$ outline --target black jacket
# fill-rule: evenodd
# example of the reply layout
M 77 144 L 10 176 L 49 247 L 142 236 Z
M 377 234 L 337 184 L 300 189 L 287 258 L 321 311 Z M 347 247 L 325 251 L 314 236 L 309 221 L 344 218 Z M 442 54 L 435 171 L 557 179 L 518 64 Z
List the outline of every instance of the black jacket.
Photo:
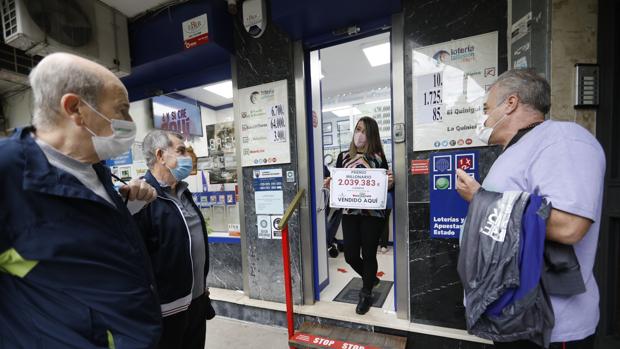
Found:
M 162 316 L 168 316 L 186 310 L 192 300 L 193 275 L 190 243 L 191 237 L 185 220 L 180 209 L 175 202 L 167 197 L 156 179 L 149 170 L 143 179 L 156 189 L 158 197 L 134 216 L 142 232 L 148 252 L 150 256 L 158 288 L 161 304 Z M 207 241 L 207 232 L 204 219 L 199 209 L 193 200 L 190 191 L 186 189 L 183 193 L 192 203 L 194 208 L 199 214 L 204 235 L 205 247 L 205 257 L 204 276 L 206 280 L 209 268 L 209 253 Z

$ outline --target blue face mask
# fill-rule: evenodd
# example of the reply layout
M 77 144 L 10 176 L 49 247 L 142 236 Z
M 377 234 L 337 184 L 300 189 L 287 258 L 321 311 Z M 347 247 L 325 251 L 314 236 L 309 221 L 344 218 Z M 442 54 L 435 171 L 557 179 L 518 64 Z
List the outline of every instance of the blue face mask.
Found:
M 188 177 L 192 170 L 193 166 L 192 158 L 188 156 L 177 156 L 177 166 L 174 168 L 168 168 L 175 179 L 179 182 Z

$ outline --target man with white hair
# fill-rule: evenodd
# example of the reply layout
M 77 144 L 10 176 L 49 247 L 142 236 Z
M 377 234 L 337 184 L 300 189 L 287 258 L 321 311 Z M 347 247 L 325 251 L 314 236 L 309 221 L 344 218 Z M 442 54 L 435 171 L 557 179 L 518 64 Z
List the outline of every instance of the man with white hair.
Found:
M 200 210 L 195 203 L 184 179 L 188 177 L 193 167 L 193 162 L 184 143 L 184 137 L 179 133 L 161 130 L 153 130 L 146 135 L 143 141 L 143 153 L 149 170 L 143 179 L 157 190 L 157 199 L 134 216 L 137 221 L 144 236 L 151 259 L 157 283 L 162 315 L 162 334 L 158 349 L 204 349 L 206 332 L 206 320 L 211 319 L 215 314 L 208 295 L 206 280 L 209 268 L 209 255 L 206 224 Z
M 555 324 L 551 333 L 551 348 L 574 349 L 593 348 L 596 328 L 599 320 L 599 291 L 593 272 L 601 217 L 605 168 L 605 156 L 601 145 L 587 130 L 573 122 L 545 120 L 545 115 L 550 109 L 550 87 L 547 81 L 531 69 L 512 69 L 500 75 L 490 90 L 478 123 L 477 135 L 484 143 L 502 145 L 503 151 L 491 168 L 482 185 L 461 170 L 457 170 L 456 189 L 465 200 L 470 201 L 481 187 L 492 192 L 522 191 L 542 197 L 553 206 L 546 222 L 546 239 L 555 243 L 573 246 L 586 291 L 574 294 L 558 293 L 545 286 L 555 315 Z M 495 342 L 496 348 L 512 348 L 525 349 L 541 347 L 528 339 L 511 342 Z M 564 285 L 564 292 L 571 285 Z
M 59 53 L 45 57 L 29 75 L 34 99 L 33 126 L 20 129 L 11 138 L 0 140 L 0 208 L 0 348 L 155 348 L 161 332 L 161 319 L 153 274 L 146 250 L 138 229 L 126 207 L 126 200 L 152 201 L 155 197 L 154 189 L 142 181 L 135 180 L 115 191 L 109 169 L 100 162 L 126 152 L 134 140 L 136 130 L 128 111 L 129 107 L 127 92 L 119 79 L 101 65 L 73 55 Z

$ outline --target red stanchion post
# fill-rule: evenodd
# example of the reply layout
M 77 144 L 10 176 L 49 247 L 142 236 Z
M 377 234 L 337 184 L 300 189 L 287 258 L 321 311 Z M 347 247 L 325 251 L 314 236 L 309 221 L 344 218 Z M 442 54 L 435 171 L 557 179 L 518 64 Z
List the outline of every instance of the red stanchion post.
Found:
M 282 250 L 283 254 L 284 274 L 285 287 L 286 305 L 287 316 L 288 334 L 289 339 L 293 337 L 294 333 L 293 309 L 292 290 L 292 286 L 290 266 L 290 255 L 288 237 L 288 224 L 283 227 L 282 232 Z

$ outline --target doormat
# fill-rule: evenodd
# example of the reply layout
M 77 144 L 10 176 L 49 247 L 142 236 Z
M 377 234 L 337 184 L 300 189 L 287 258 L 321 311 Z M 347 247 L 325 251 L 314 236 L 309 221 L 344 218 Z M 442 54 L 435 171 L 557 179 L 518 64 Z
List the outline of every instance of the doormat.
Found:
M 359 277 L 354 277 L 333 300 L 334 301 L 353 304 L 357 304 L 359 300 L 359 292 L 363 285 L 362 279 Z M 380 308 L 382 307 L 392 287 L 393 283 L 392 281 L 387 281 L 381 280 L 379 284 L 372 289 L 373 302 L 372 306 Z

